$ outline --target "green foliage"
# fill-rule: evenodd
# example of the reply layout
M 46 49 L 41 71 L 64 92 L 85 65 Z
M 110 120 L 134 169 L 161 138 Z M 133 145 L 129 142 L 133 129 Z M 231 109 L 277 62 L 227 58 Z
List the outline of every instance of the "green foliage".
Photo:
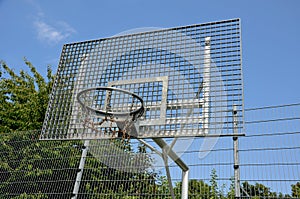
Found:
M 19 74 L 15 73 L 5 62 L 1 61 L 0 64 L 0 71 L 4 71 L 0 75 L 0 101 L 1 105 L 0 114 L 0 133 L 7 133 L 16 131 L 40 129 L 42 125 L 44 118 L 46 109 L 48 104 L 48 100 L 51 89 L 54 76 L 50 67 L 48 66 L 47 81 L 39 74 L 34 66 L 26 59 L 24 59 L 25 64 L 29 69 L 31 73 L 21 70 Z
M 23 132 L 18 132 L 2 135 L 0 133 L 0 140 L 2 140 L 2 144 L 0 146 L 0 151 L 6 154 L 1 154 L 0 159 L 1 182 L 0 185 L 0 199 L 2 194 L 9 195 L 11 196 L 20 193 L 19 198 L 45 198 L 44 195 L 38 194 L 29 194 L 32 193 L 68 193 L 72 192 L 76 175 L 76 168 L 78 167 L 81 151 L 73 147 L 75 142 L 49 141 L 41 141 L 34 139 L 40 131 L 25 131 Z M 76 144 L 80 144 L 78 140 Z
M 300 182 L 296 182 L 298 183 L 291 185 L 292 193 L 292 197 L 300 198 Z
M 0 136 L 1 140 L 0 151 L 4 153 L 0 157 L 0 169 L 1 173 L 0 194 L 11 196 L 19 194 L 16 198 L 40 198 L 45 196 L 38 194 L 28 194 L 31 193 L 60 193 L 71 194 L 73 187 L 82 150 L 81 151 L 82 142 L 78 141 L 37 141 L 40 131 L 28 131 L 32 129 L 41 129 L 49 98 L 54 78 L 50 67 L 48 70 L 47 81 L 39 74 L 34 66 L 30 62 L 25 59 L 25 65 L 29 67 L 30 73 L 21 70 L 20 74 L 16 74 L 5 62 L 1 62 L 1 66 L 0 93 L 0 102 L 4 105 L 0 112 L 0 118 L 1 122 L 0 131 Z M 155 173 L 148 171 L 136 173 L 126 173 L 106 166 L 90 154 L 86 162 L 86 172 L 84 172 L 83 181 L 86 179 L 86 183 L 82 183 L 81 192 L 90 194 L 91 198 L 117 198 L 141 198 L 143 193 L 152 192 L 149 190 L 157 190 L 155 182 Z M 130 143 L 126 143 L 116 140 L 114 144 L 124 151 L 132 151 Z M 137 153 L 145 153 L 146 147 L 140 144 Z M 151 160 L 145 156 L 142 163 L 151 166 Z M 136 164 L 138 160 L 132 159 L 130 164 Z M 11 186 L 17 183 L 17 186 Z M 69 198 L 62 195 L 61 197 Z
M 171 197 L 170 198 L 170 193 L 171 193 L 169 188 L 169 184 L 166 176 L 159 176 L 156 181 L 156 184 L 154 193 L 158 196 L 161 195 L 159 196 L 163 196 L 165 195 L 164 199 L 170 199 Z
M 247 181 L 242 183 L 241 192 L 241 196 L 244 197 L 249 197 L 257 199 L 260 198 L 277 198 L 277 193 L 275 192 L 271 192 L 269 187 L 267 187 L 264 185 L 259 183 L 255 183 L 255 185 L 252 185 L 247 182 Z
M 2 194 L 16 198 L 46 198 L 46 194 L 35 194 L 40 193 L 71 192 L 73 187 L 73 180 L 75 179 L 81 151 L 73 147 L 74 144 L 80 145 L 80 142 L 72 142 L 52 141 L 42 142 L 38 140 L 40 131 L 35 129 L 41 129 L 49 99 L 54 77 L 49 66 L 46 80 L 38 73 L 36 69 L 28 60 L 24 59 L 26 65 L 29 69 L 30 73 L 21 70 L 17 75 L 3 60 L 1 63 L 0 90 L 0 101 L 1 105 L 0 114 L 0 149 L 1 153 L 0 160 L 0 171 L 1 175 L 0 192 L 0 199 Z M 67 179 L 67 183 L 62 186 L 61 181 Z M 54 186 L 55 182 L 58 185 Z
M 227 194 L 227 198 L 230 199 L 234 199 L 235 197 L 235 188 L 234 177 L 231 177 L 230 181 L 231 181 L 228 193 Z
M 219 196 L 219 191 L 218 187 L 217 178 L 218 178 L 216 170 L 213 168 L 211 172 L 211 176 L 210 174 L 211 179 L 210 180 L 211 192 L 210 196 L 212 196 L 209 198 L 217 198 L 218 194 Z
M 12 198 L 13 199 L 46 199 L 49 197 L 47 196 L 46 195 L 41 193 L 35 194 L 28 194 L 24 193 L 20 195 Z
M 189 188 L 188 191 L 189 199 L 209 199 L 211 194 L 211 186 L 206 183 L 202 180 L 191 179 L 188 184 Z M 175 187 L 174 190 L 176 195 L 176 199 L 180 199 L 181 197 L 181 190 L 182 184 L 181 182 L 177 182 Z
M 138 159 L 134 155 L 133 149 L 131 149 L 129 141 L 123 143 L 119 140 L 109 141 L 111 140 L 101 140 L 97 141 L 92 141 L 90 148 L 90 152 L 84 166 L 86 167 L 83 177 L 80 192 L 84 192 L 90 194 L 90 198 L 112 198 L 150 198 L 144 195 L 148 193 L 154 194 L 157 190 L 156 179 L 156 173 L 148 169 L 137 170 L 137 172 L 133 172 L 129 169 L 125 170 L 110 167 L 104 164 L 108 162 L 117 163 L 116 167 L 120 166 L 130 168 L 135 168 L 136 164 L 139 164 Z M 142 164 L 150 165 L 149 164 L 151 160 L 147 156 L 136 156 L 143 158 Z M 124 161 L 117 161 L 121 157 L 114 154 L 124 152 L 132 152 L 130 153 L 125 153 Z M 103 153 L 107 155 L 110 159 L 104 159 Z M 141 149 L 140 147 L 136 153 L 141 153 Z M 113 146 L 113 150 L 109 148 Z M 130 156 L 131 153 L 133 157 Z

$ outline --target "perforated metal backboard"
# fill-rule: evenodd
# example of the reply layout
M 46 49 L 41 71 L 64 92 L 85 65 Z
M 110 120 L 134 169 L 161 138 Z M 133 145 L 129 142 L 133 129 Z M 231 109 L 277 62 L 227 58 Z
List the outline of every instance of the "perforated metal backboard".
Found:
M 73 43 L 64 45 L 59 64 L 57 74 L 43 126 L 41 139 L 87 139 L 104 138 L 104 136 L 96 134 L 83 125 L 83 112 L 76 98 L 78 92 L 91 87 L 108 86 L 129 90 L 143 98 L 145 106 L 145 113 L 136 123 L 138 138 L 201 136 L 220 134 L 233 134 L 233 107 L 237 107 L 237 120 L 236 127 L 242 133 L 243 125 L 243 94 L 241 60 L 241 31 L 239 18 L 222 21 L 200 24 L 122 35 L 96 40 Z M 131 106 L 124 100 L 120 99 L 119 106 Z M 91 103 L 106 103 L 105 99 L 99 100 Z

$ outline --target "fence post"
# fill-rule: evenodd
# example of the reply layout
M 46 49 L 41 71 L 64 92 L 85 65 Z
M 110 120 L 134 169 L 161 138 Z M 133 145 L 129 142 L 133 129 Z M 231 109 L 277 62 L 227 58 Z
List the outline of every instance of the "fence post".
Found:
M 234 166 L 233 164 L 234 170 L 234 176 L 235 192 L 235 196 L 236 198 L 240 198 L 240 178 L 239 161 L 238 140 L 238 136 L 233 136 L 233 140 L 234 158 Z M 235 105 L 233 105 L 233 133 L 236 135 L 238 135 L 238 123 L 237 112 L 238 114 L 237 106 Z
M 72 199 L 77 199 L 78 194 L 80 186 L 81 180 L 83 173 L 85 162 L 88 150 L 89 144 L 89 140 L 85 140 L 82 150 L 82 154 L 81 156 L 80 163 L 79 165 L 77 174 L 76 179 L 73 190 L 73 194 Z

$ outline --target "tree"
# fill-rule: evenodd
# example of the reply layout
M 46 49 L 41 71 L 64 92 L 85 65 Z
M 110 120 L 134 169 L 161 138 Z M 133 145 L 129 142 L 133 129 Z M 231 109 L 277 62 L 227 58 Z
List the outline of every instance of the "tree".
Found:
M 292 197 L 300 198 L 300 182 L 296 182 L 298 183 L 291 185 Z
M 0 196 L 6 196 L 12 198 L 56 198 L 58 197 L 67 198 L 72 194 L 72 190 L 76 176 L 81 150 L 82 143 L 79 141 L 39 141 L 38 138 L 43 122 L 48 102 L 54 79 L 51 68 L 49 66 L 46 80 L 26 58 L 24 61 L 30 72 L 22 70 L 18 74 L 5 63 L 1 60 L 0 87 L 0 101 L 1 105 L 0 114 L 0 141 L 1 139 L 0 151 L 3 152 L 0 156 Z M 147 171 L 136 173 L 123 172 L 106 166 L 90 153 L 86 161 L 87 172 L 84 172 L 82 185 L 79 191 L 89 194 L 93 198 L 102 198 L 106 196 L 109 198 L 114 195 L 114 198 L 139 198 L 148 197 L 151 193 L 155 199 L 158 194 L 166 194 L 168 189 L 167 182 L 164 178 L 151 171 Z M 115 145 L 120 146 L 120 150 L 131 151 L 130 143 L 123 144 L 120 142 L 116 141 Z M 151 166 L 151 159 L 144 156 L 139 156 L 142 165 Z M 139 144 L 137 153 L 146 154 L 146 147 Z M 138 159 L 133 159 L 129 161 L 137 165 Z M 63 195 L 59 196 L 54 193 L 66 193 Z M 200 184 L 205 186 L 205 182 L 199 182 Z
M 0 138 L 1 142 L 0 147 L 0 196 L 6 196 L 12 198 L 69 198 L 72 194 L 83 144 L 81 141 L 39 141 L 38 138 L 43 123 L 54 78 L 51 70 L 48 66 L 47 80 L 43 78 L 29 61 L 24 59 L 26 66 L 28 66 L 30 73 L 21 70 L 19 74 L 15 73 L 5 62 L 1 61 L 0 86 L 0 102 L 2 107 L 0 111 Z M 106 197 L 122 198 L 126 196 L 129 198 L 141 198 L 158 189 L 155 183 L 156 173 L 145 170 L 143 172 L 135 173 L 123 172 L 109 167 L 105 165 L 89 152 L 86 162 L 86 171 L 84 172 L 82 185 L 79 190 L 83 193 L 89 194 L 93 198 L 102 198 Z M 129 157 L 128 165 L 134 164 L 151 165 L 151 160 L 146 156 L 140 155 L 138 159 Z M 120 150 L 131 151 L 130 143 L 123 143 L 119 140 L 115 140 L 115 145 L 119 146 Z M 136 153 L 146 154 L 146 146 L 140 145 Z M 62 81 L 69 81 L 66 78 Z M 70 102 L 66 102 L 68 107 Z M 54 194 L 59 192 L 59 196 Z
M 204 182 L 203 180 L 191 179 L 190 181 L 189 179 L 188 187 L 189 185 L 188 194 L 190 199 L 210 199 L 211 193 L 211 186 Z M 182 182 L 177 182 L 176 185 L 174 189 L 176 194 L 176 198 L 179 199 L 181 198 L 181 190 Z
M 25 64 L 27 65 L 31 73 L 31 74 L 23 70 L 20 71 L 20 74 L 17 74 L 3 61 L 0 62 L 1 66 L 0 81 L 0 102 L 2 107 L 0 110 L 0 133 L 7 133 L 16 131 L 41 129 L 48 103 L 49 97 L 50 92 L 52 87 L 54 76 L 50 67 L 48 67 L 47 72 L 47 80 L 45 80 L 41 74 L 37 72 L 36 68 L 26 59 L 24 59 Z
M 271 192 L 269 187 L 267 187 L 264 185 L 259 183 L 255 183 L 255 185 L 252 185 L 247 182 L 247 181 L 242 183 L 241 194 L 242 197 L 249 197 L 249 195 L 252 199 L 252 197 L 256 199 L 263 198 L 276 198 L 277 196 L 276 192 Z
M 157 174 L 149 169 L 151 162 L 151 158 L 146 156 L 146 149 L 141 145 L 138 146 L 137 151 L 133 151 L 132 146 L 129 144 L 130 140 L 125 141 L 119 140 L 98 140 L 96 141 L 90 142 L 90 150 L 89 157 L 86 161 L 85 165 L 87 169 L 83 176 L 80 192 L 88 193 L 90 198 L 125 198 L 123 197 L 132 198 L 150 198 L 148 197 L 156 198 L 156 195 L 159 190 L 157 182 Z
M 217 180 L 218 176 L 217 175 L 216 169 L 213 168 L 211 172 L 211 173 L 210 177 L 211 175 L 210 183 L 211 191 L 210 198 L 217 198 L 219 194 L 219 192 Z
M 231 181 L 228 193 L 227 194 L 227 198 L 230 199 L 234 199 L 235 197 L 235 184 L 234 177 L 231 177 L 230 180 Z
M 38 194 L 41 193 L 58 193 L 60 190 L 66 192 L 66 195 L 60 197 L 68 197 L 67 194 L 71 194 L 74 183 L 68 179 L 74 179 L 78 165 L 78 157 L 80 157 L 81 151 L 73 147 L 75 143 L 79 146 L 80 142 L 64 142 L 60 141 L 44 142 L 37 141 L 44 118 L 54 78 L 51 68 L 48 66 L 47 77 L 47 81 L 26 58 L 23 60 L 31 73 L 22 70 L 17 75 L 5 62 L 1 61 L 0 70 L 0 101 L 1 105 L 0 114 L 0 138 L 1 142 L 0 147 L 0 151 L 3 152 L 0 157 L 0 171 L 1 178 L 0 189 L 0 193 L 8 197 L 23 198 L 48 198 L 47 194 Z M 69 168 L 67 171 L 61 168 Z M 56 182 L 57 186 L 53 186 Z

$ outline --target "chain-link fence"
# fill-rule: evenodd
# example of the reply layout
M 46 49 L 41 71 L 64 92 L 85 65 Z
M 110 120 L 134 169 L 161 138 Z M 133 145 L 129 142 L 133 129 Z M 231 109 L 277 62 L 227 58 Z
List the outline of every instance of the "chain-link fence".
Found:
M 0 157 L 0 198 L 121 198 L 133 199 L 142 198 L 171 198 L 172 189 L 176 198 L 181 198 L 181 171 L 175 163 L 169 160 L 167 165 L 162 159 L 159 149 L 151 139 L 145 141 L 154 148 L 151 150 L 138 140 L 132 138 L 130 142 L 118 140 L 62 141 L 40 141 L 38 138 L 40 131 L 31 131 L 29 132 L 18 132 L 10 134 L 1 134 Z M 245 116 L 246 136 L 238 138 L 239 165 L 234 163 L 233 137 L 179 138 L 172 148 L 189 167 L 189 198 L 234 198 L 236 194 L 236 180 L 239 182 L 240 197 L 247 198 L 300 198 L 300 104 L 292 104 L 288 105 L 250 109 L 246 109 Z M 169 168 L 170 180 L 167 176 L 166 168 Z M 235 172 L 239 173 L 239 180 L 235 176 Z M 172 139 L 165 141 L 171 145 Z

